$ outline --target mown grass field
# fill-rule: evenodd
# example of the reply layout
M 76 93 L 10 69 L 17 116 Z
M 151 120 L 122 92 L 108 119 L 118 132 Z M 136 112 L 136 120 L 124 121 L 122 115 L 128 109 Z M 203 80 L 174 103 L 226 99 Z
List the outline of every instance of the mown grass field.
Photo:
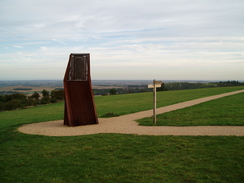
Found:
M 244 126 L 244 93 L 241 93 L 230 96 L 225 97 L 207 102 L 203 103 L 197 105 L 166 113 L 157 115 L 157 123 L 155 124 L 152 122 L 154 118 L 150 117 L 137 120 L 140 125 L 149 126 L 215 126 Z
M 54 183 L 87 182 L 172 182 L 243 182 L 244 178 L 243 170 L 244 166 L 244 137 L 228 136 L 217 136 L 213 137 L 209 136 L 199 136 L 195 137 L 187 136 L 147 136 L 116 134 L 102 134 L 67 137 L 53 137 L 23 134 L 17 131 L 17 128 L 23 124 L 44 121 L 63 119 L 63 103 L 42 106 L 21 110 L 2 112 L 0 114 L 0 132 L 1 138 L 0 161 L 0 182 L 50 182 Z M 115 96 L 95 97 L 98 115 L 101 116 L 105 113 L 109 112 L 113 112 L 120 115 L 152 108 L 152 93 L 144 93 L 140 94 L 135 94 Z M 240 87 L 234 87 L 230 88 L 222 88 L 161 92 L 158 93 L 158 107 L 172 104 L 188 100 L 241 89 L 244 89 Z M 236 104 L 236 100 L 229 100 Z
M 131 94 L 121 95 L 107 96 L 99 97 L 95 97 L 96 106 L 98 115 L 100 117 L 108 112 L 112 112 L 116 114 L 121 115 L 142 111 L 152 109 L 153 107 L 153 96 L 152 92 L 150 93 L 145 93 Z M 180 90 L 161 92 L 157 92 L 157 107 L 163 107 L 169 105 L 178 103 L 203 97 L 229 92 L 237 90 L 244 89 L 242 85 L 241 87 L 230 87 L 216 88 L 206 89 L 184 90 Z

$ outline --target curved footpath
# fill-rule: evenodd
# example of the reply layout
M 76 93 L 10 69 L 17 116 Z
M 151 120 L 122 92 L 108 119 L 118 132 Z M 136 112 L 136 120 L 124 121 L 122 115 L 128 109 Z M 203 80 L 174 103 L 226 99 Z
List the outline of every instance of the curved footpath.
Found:
M 186 127 L 172 126 L 139 126 L 135 120 L 143 118 L 152 116 L 152 110 L 145 111 L 111 118 L 99 118 L 99 124 L 74 127 L 63 126 L 63 120 L 55 121 L 44 122 L 29 124 L 20 127 L 18 130 L 23 133 L 30 134 L 34 134 L 50 136 L 70 136 L 85 135 L 103 133 L 120 133 L 127 134 L 150 135 L 183 135 L 196 136 L 200 135 L 219 136 L 228 136 L 232 135 L 237 136 L 244 136 L 244 126 L 190 126 Z M 195 105 L 204 102 L 239 93 L 244 92 L 244 90 L 239 90 L 237 91 L 231 92 L 193 100 L 164 107 L 157 108 L 157 114 L 159 114 L 183 108 Z

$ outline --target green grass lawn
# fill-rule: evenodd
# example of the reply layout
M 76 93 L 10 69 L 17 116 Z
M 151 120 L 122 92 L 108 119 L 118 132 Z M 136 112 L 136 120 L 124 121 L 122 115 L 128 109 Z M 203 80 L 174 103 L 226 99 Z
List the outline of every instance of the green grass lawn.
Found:
M 157 124 L 152 123 L 153 119 L 152 117 L 137 120 L 140 125 L 149 126 L 206 126 L 210 125 L 223 126 L 244 126 L 244 93 L 241 93 L 210 101 L 193 106 L 170 112 L 157 115 Z
M 107 113 L 112 113 L 122 115 L 141 111 L 148 110 L 153 108 L 152 93 L 138 93 L 136 94 L 115 95 L 109 96 L 105 96 L 95 97 L 95 101 L 98 117 L 101 117 Z M 47 121 L 55 120 L 59 120 L 63 119 L 64 115 L 64 103 L 60 101 L 60 103 L 45 105 L 26 109 L 11 111 L 0 112 L 0 129 L 11 125 L 19 125 L 29 123 Z M 240 87 L 228 87 L 205 89 L 184 90 L 161 92 L 157 92 L 157 107 L 161 107 L 186 101 L 203 97 L 234 91 L 244 89 L 243 85 Z
M 145 183 L 152 182 L 169 182 L 173 183 L 180 182 L 221 182 L 219 183 L 228 182 L 243 183 L 244 175 L 243 173 L 244 161 L 243 153 L 244 149 L 244 137 L 202 137 L 144 136 L 132 135 L 110 134 L 101 134 L 85 136 L 65 137 L 51 137 L 22 134 L 13 130 L 7 130 L 2 138 L 0 164 L 1 171 L 0 181 L 5 183 L 8 182 L 53 182 L 57 183 L 96 182 L 136 182 L 141 182 Z
M 153 182 L 208 182 L 218 183 L 229 182 L 242 183 L 244 179 L 243 169 L 244 167 L 244 137 L 228 136 L 196 136 L 145 136 L 122 134 L 101 134 L 67 137 L 53 137 L 23 134 L 16 130 L 21 124 L 63 119 L 63 103 L 47 105 L 21 110 L 2 112 L 0 114 L 0 134 L 1 138 L 0 153 L 0 182 L 6 183 L 11 182 L 22 182 L 26 183 L 33 182 L 61 183 L 94 182 L 119 182 L 123 183 L 128 182 L 140 182 L 144 183 Z M 98 97 L 95 98 L 98 114 L 100 116 L 111 111 L 117 114 L 126 114 L 152 108 L 152 93 L 144 93 L 142 94 L 133 94 L 116 96 Z M 158 93 L 158 106 L 164 106 L 196 98 L 237 90 L 244 88 L 236 87 L 222 88 L 161 92 Z M 236 100 L 229 100 L 236 104 Z M 129 105 L 133 105 L 133 107 L 125 107 Z
M 152 92 L 148 93 L 141 93 L 133 94 L 117 95 L 109 96 L 95 97 L 95 101 L 98 115 L 100 117 L 105 114 L 109 112 L 110 113 L 114 113 L 120 115 L 128 114 L 151 109 L 153 108 L 153 93 Z M 242 85 L 241 87 L 227 87 L 217 88 L 205 89 L 183 90 L 167 91 L 161 92 L 157 92 L 157 107 L 161 107 L 182 102 L 195 99 L 219 94 L 233 91 L 237 90 L 244 89 Z

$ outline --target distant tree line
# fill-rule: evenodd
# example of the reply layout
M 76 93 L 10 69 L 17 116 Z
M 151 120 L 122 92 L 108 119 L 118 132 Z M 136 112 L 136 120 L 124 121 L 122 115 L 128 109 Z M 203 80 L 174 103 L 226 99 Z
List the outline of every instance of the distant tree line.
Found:
M 5 95 L 1 95 L 1 92 L 0 95 L 0 111 L 8 110 L 21 109 L 27 108 L 29 106 L 34 106 L 52 103 L 56 103 L 56 102 L 64 100 L 64 89 L 58 90 L 55 89 L 49 93 L 48 91 L 44 90 L 40 93 L 42 94 L 41 96 L 38 92 L 34 92 L 31 96 L 26 96 L 25 94 L 19 93 L 13 93 Z M 178 82 L 168 83 L 163 83 L 160 88 L 157 88 L 157 91 L 180 90 L 192 89 L 207 88 L 217 87 L 240 86 L 244 86 L 244 82 L 234 81 L 219 81 L 221 82 L 201 83 Z M 94 96 L 95 95 L 108 95 L 125 94 L 132 93 L 151 92 L 152 90 L 153 89 L 147 87 L 147 85 L 129 85 L 126 87 L 121 88 L 103 89 L 93 89 Z
M 238 86 L 244 86 L 244 82 L 234 81 L 220 81 L 220 82 L 200 83 L 181 82 L 163 83 L 160 88 L 157 88 L 157 91 L 161 91 L 178 90 L 194 89 L 207 88 L 219 87 Z M 107 95 L 124 94 L 133 93 L 150 92 L 153 90 L 146 85 L 129 85 L 126 87 L 114 89 L 93 89 L 94 96 L 95 95 Z
M 193 89 L 206 88 L 210 88 L 216 86 L 213 84 L 210 85 L 206 83 L 197 83 L 181 82 L 175 82 L 173 83 L 167 83 L 165 84 L 165 88 L 167 88 L 167 90 L 180 90 Z
M 241 83 L 241 82 L 233 80 L 234 81 L 223 81 L 212 83 L 215 84 L 219 87 L 223 87 L 234 86 L 244 86 L 244 82 Z
M 197 83 L 181 82 L 167 83 L 165 84 L 165 88 L 168 90 L 178 90 L 195 89 L 206 88 L 221 87 L 238 86 L 244 86 L 244 82 L 234 81 L 222 81 L 218 82 L 202 83 Z
M 33 106 L 42 105 L 52 103 L 56 103 L 56 102 L 64 100 L 64 90 L 54 90 L 49 93 L 49 92 L 44 89 L 41 93 L 43 95 L 42 96 L 37 92 L 35 92 L 30 96 L 20 93 L 16 93 L 8 95 L 0 95 L 0 111 L 10 110 L 21 109 L 28 108 L 26 107 Z
M 150 92 L 151 90 L 146 87 L 148 86 L 142 85 L 144 86 L 139 85 L 138 86 L 132 87 L 117 88 L 115 89 L 116 88 L 108 89 L 93 89 L 93 94 L 96 95 L 100 95 L 104 96 L 111 95 L 122 94 L 137 93 L 146 92 Z

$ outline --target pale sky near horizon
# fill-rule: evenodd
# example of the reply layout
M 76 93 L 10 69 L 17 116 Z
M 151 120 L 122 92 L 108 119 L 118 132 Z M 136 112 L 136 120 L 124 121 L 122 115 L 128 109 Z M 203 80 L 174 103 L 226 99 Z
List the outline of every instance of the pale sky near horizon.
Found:
M 153 79 L 172 80 L 244 80 L 244 0 L 123 0 L 119 1 L 109 0 L 30 0 L 0 0 L 0 80 L 20 79 L 63 79 L 70 53 L 91 53 L 91 67 L 92 79 L 97 80 L 101 79 L 114 80 L 119 79 L 128 80 L 149 80 Z

